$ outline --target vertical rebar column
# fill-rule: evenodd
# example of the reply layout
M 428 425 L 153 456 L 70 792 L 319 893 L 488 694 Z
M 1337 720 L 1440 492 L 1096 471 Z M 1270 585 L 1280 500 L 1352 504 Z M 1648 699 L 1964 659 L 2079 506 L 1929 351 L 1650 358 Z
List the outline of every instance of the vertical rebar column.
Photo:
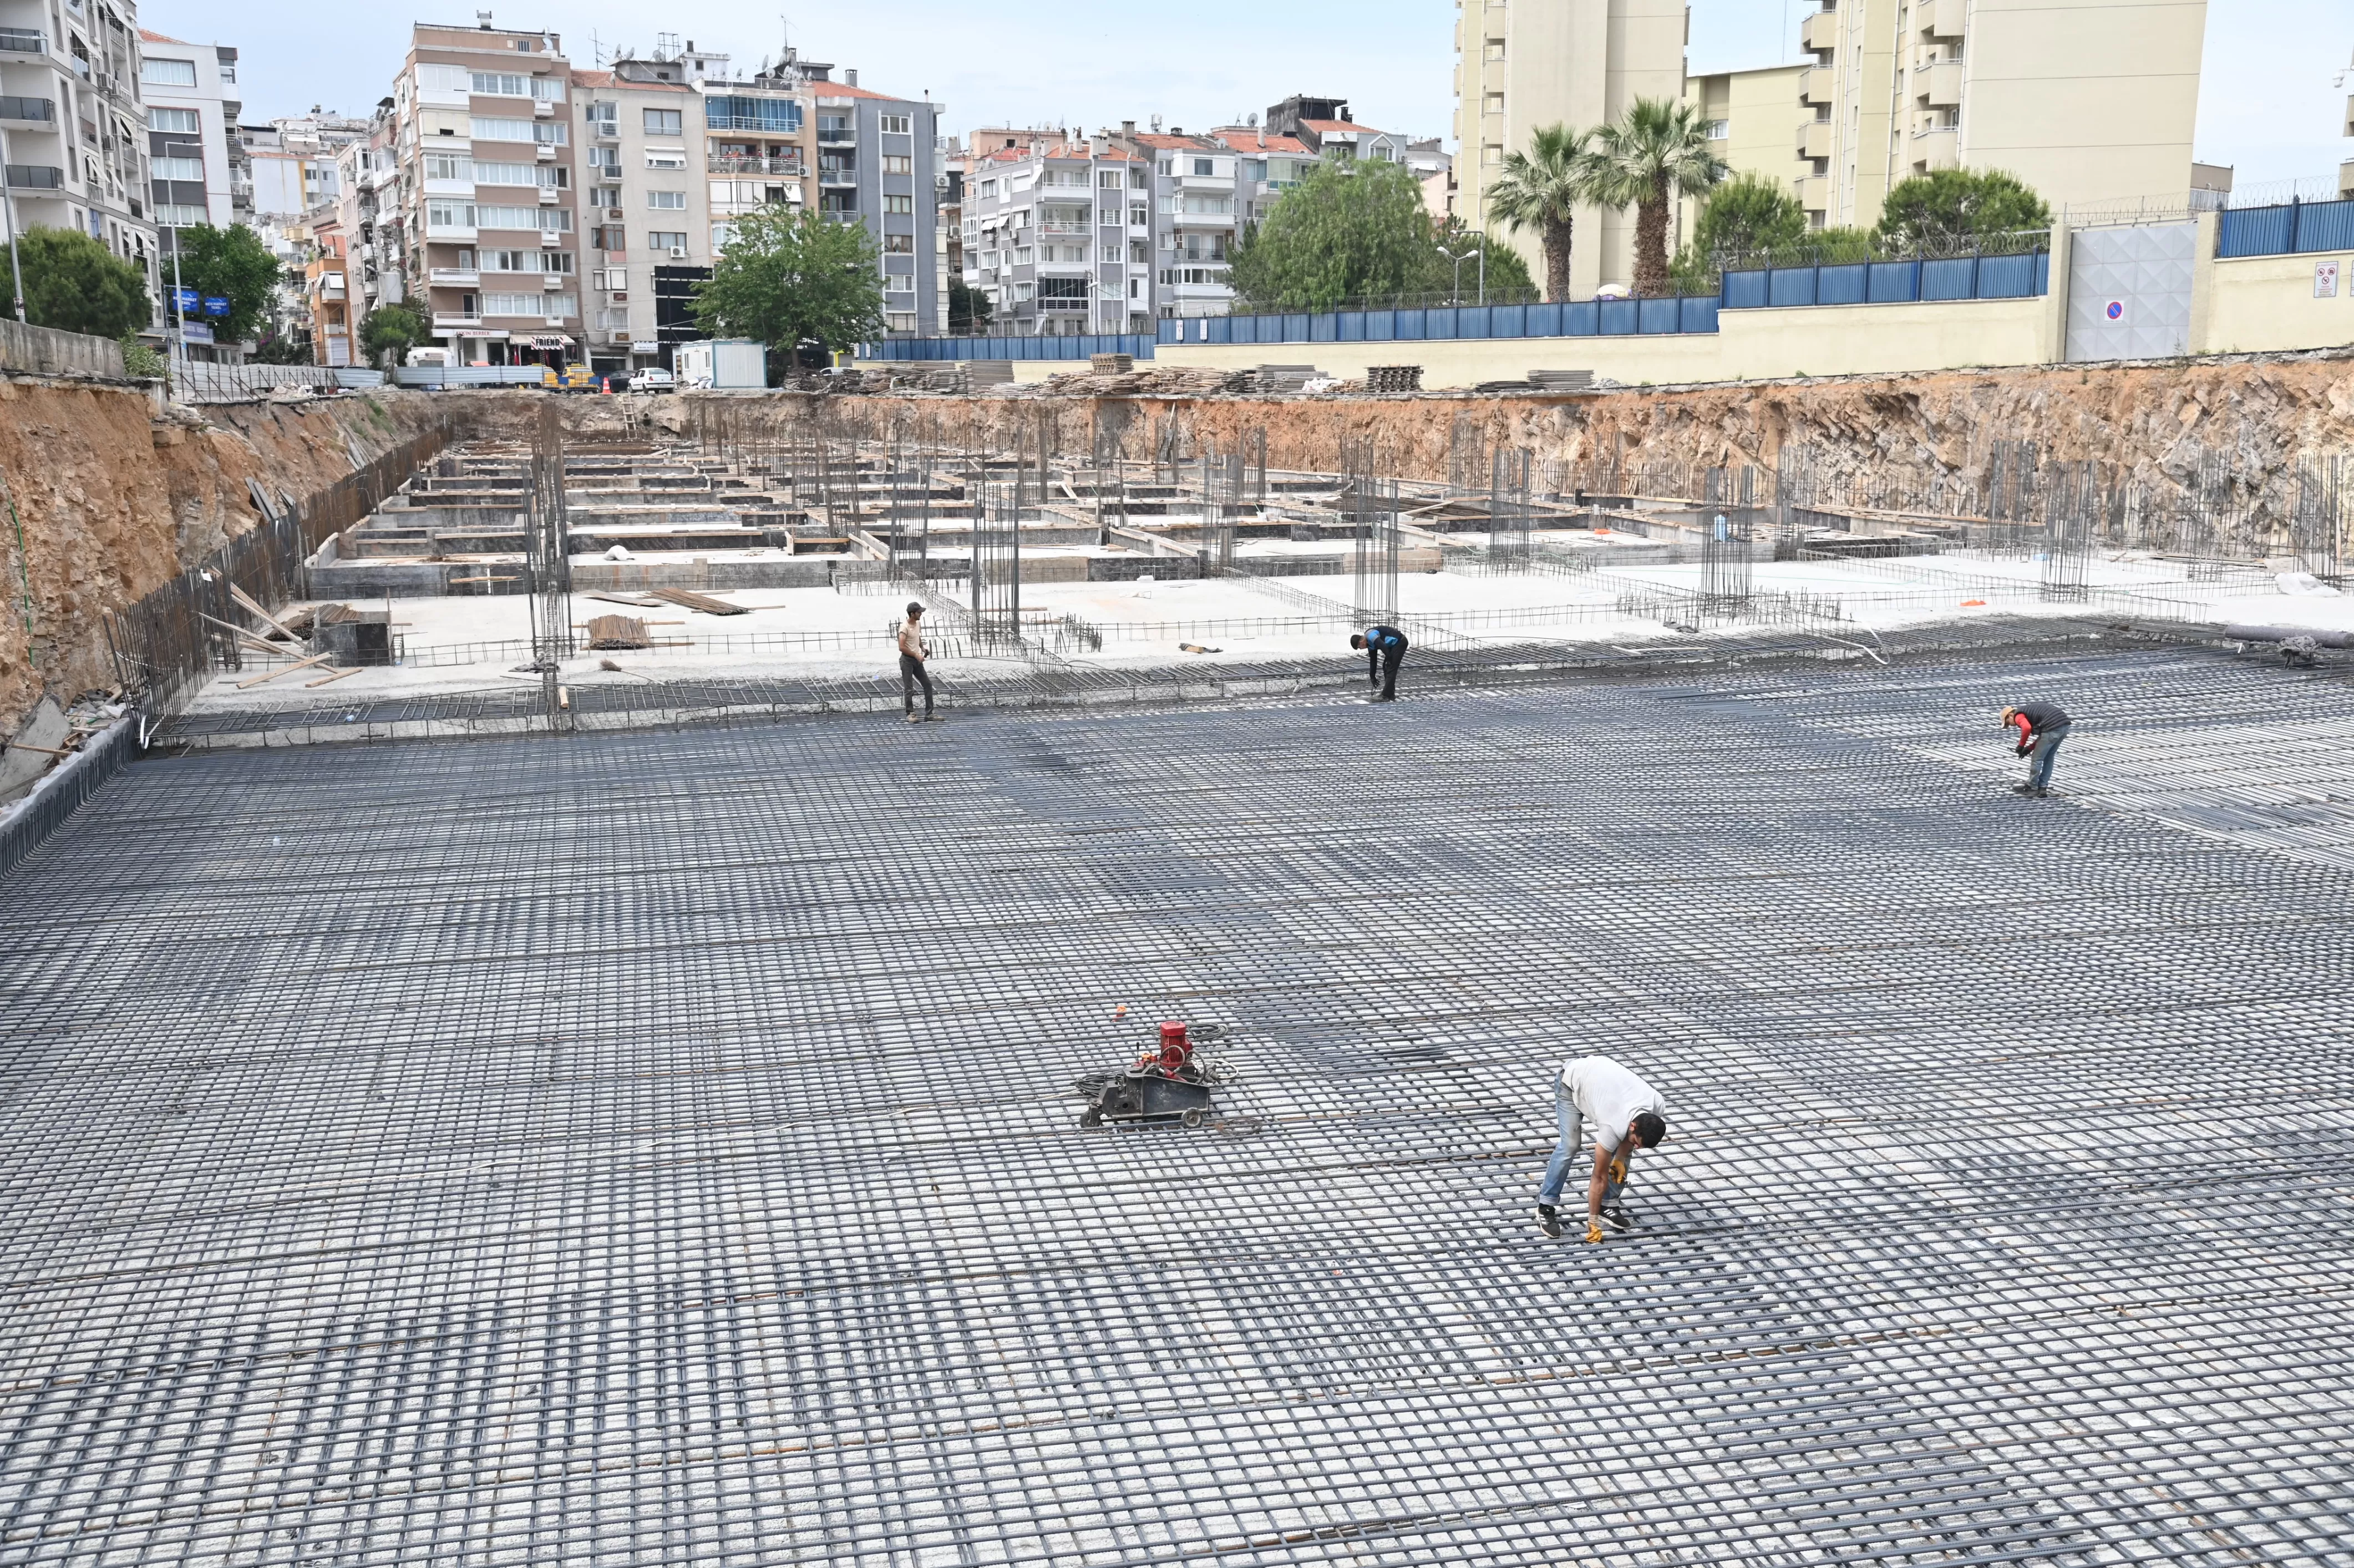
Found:
M 1490 451 L 1489 469 L 1489 557 L 1491 567 L 1507 571 L 1528 571 L 1532 558 L 1530 480 L 1532 453 L 1526 449 L 1500 446 Z
M 1369 624 L 1386 622 L 1396 615 L 1399 556 L 1398 485 L 1394 479 L 1384 481 L 1375 475 L 1375 454 L 1372 440 L 1350 438 L 1342 442 L 1341 467 L 1351 511 L 1353 608 L 1360 621 Z
M 2060 465 L 2055 482 L 2046 486 L 2043 500 L 2043 525 L 2040 556 L 2041 597 L 2047 599 L 2070 600 L 2084 599 L 2090 529 L 2100 506 L 2098 465 L 2089 462 Z
M 1722 467 L 1711 467 L 1704 471 L 1702 552 L 1702 592 L 1703 611 L 1733 618 L 1747 612 L 1752 601 L 1755 471 L 1745 467 L 1737 477 Z
M 569 546 L 566 461 L 562 427 L 555 403 L 543 403 L 528 466 L 531 476 L 525 531 L 532 610 L 533 667 L 541 676 L 544 716 L 551 732 L 572 729 L 571 715 L 560 692 L 560 662 L 576 652 L 570 618 Z

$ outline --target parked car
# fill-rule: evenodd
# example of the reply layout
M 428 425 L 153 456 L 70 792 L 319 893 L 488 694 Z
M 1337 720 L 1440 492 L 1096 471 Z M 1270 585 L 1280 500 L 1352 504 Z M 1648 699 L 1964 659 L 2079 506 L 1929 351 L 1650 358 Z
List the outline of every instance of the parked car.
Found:
M 678 383 L 673 371 L 656 366 L 631 372 L 629 383 L 631 389 L 647 391 L 674 391 Z

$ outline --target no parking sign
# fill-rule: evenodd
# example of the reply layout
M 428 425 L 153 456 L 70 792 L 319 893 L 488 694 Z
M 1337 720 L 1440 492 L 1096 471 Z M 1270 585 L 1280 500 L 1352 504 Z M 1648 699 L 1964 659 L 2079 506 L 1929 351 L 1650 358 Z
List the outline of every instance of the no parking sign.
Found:
M 2124 300 L 2111 299 L 2105 304 L 2104 311 L 2105 319 L 2113 323 L 2121 322 L 2125 316 L 2126 305 Z

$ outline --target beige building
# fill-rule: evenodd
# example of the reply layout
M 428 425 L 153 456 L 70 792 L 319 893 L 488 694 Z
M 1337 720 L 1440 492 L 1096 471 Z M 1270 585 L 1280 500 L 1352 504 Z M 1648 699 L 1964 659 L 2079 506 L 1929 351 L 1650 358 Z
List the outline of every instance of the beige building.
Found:
M 1810 168 L 1796 185 L 1816 225 L 1872 227 L 1892 185 L 1914 175 L 1956 166 L 2014 173 L 2056 208 L 2153 197 L 2180 199 L 2191 186 L 2192 145 L 2206 13 L 2205 0 L 1832 0 L 1802 22 L 1800 44 L 1817 62 L 1800 75 L 1797 98 L 1815 121 L 1806 131 Z
M 583 305 L 591 368 L 602 373 L 667 366 L 657 290 L 677 280 L 681 296 L 691 284 L 686 276 L 708 277 L 712 238 L 711 189 L 704 171 L 702 101 L 693 86 L 655 74 L 666 62 L 621 59 L 610 71 L 573 70 L 570 78 L 578 111 L 584 217 L 583 264 L 588 273 Z
M 1535 130 L 1561 122 L 1584 130 L 1617 117 L 1638 97 L 1675 101 L 1684 89 L 1687 8 L 1679 0 L 1458 0 L 1456 73 L 1457 210 L 1469 226 L 1491 228 L 1523 253 L 1533 277 L 1544 277 L 1542 247 L 1534 231 L 1509 234 L 1487 219 L 1485 192 L 1509 151 L 1526 151 Z M 1577 220 L 1571 270 L 1572 298 L 1589 298 L 1601 284 L 1630 282 L 1633 275 L 1634 212 L 1583 211 Z
M 1687 79 L 1684 99 L 1698 109 L 1708 122 L 1711 145 L 1735 175 L 1755 174 L 1793 190 L 1812 173 L 1808 143 L 1821 136 L 1812 109 L 1798 101 L 1799 80 L 1809 68 L 1796 65 L 1719 73 Z M 1680 204 L 1675 238 L 1678 244 L 1690 236 L 1699 204 L 1688 198 Z

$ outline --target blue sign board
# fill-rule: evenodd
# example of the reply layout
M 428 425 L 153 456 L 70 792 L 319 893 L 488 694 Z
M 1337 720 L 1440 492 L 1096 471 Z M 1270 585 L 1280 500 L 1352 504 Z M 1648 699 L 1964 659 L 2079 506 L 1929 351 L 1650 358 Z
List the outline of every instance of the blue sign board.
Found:
M 217 296 L 206 296 L 203 301 L 203 312 L 207 316 L 224 317 L 230 313 L 230 302 L 228 298 Z
M 180 288 L 175 291 L 175 297 L 178 309 L 184 313 L 197 313 L 201 307 L 201 301 L 198 290 Z

